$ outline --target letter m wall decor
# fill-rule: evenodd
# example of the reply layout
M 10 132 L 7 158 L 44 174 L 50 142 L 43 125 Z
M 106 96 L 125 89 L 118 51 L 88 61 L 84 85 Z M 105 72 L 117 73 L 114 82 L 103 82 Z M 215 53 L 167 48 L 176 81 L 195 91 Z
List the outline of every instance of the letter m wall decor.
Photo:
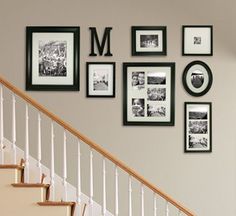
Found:
M 95 44 L 96 42 L 98 53 L 99 51 L 99 55 L 102 56 L 104 52 L 105 46 L 107 43 L 107 52 L 103 55 L 106 56 L 112 56 L 112 53 L 110 51 L 110 33 L 112 29 L 112 27 L 107 27 L 105 28 L 101 44 L 98 37 L 97 31 L 95 27 L 90 27 L 91 35 L 91 51 L 90 56 L 97 56 L 97 54 L 95 52 Z

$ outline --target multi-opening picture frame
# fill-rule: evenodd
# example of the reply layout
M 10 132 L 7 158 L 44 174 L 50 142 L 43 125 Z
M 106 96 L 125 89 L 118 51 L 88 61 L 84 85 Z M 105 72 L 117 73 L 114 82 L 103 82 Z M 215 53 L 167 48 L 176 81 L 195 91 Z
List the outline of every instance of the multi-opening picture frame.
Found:
M 185 152 L 212 152 L 212 106 L 211 102 L 185 102 L 185 135 L 184 133 L 185 139 L 185 149 L 184 147 Z
M 79 83 L 80 83 L 79 76 L 79 63 L 80 55 L 79 51 L 80 43 L 80 27 L 69 27 L 65 26 L 61 27 L 56 26 L 50 27 L 31 26 L 26 28 L 26 90 L 33 90 L 42 91 L 46 90 L 57 91 L 59 90 L 64 91 L 79 91 L 80 88 Z
M 87 97 L 115 97 L 115 62 L 88 62 L 86 63 L 87 77 Z
M 175 111 L 174 107 L 175 101 L 175 63 L 158 63 L 123 63 L 123 84 L 124 88 L 123 97 L 123 121 L 124 125 L 137 125 L 170 126 L 174 126 L 175 120 Z
M 166 55 L 167 53 L 167 33 L 166 26 L 132 26 L 131 30 L 132 38 L 132 55 L 135 56 L 156 55 Z
M 207 64 L 201 61 L 194 61 L 190 63 L 185 67 L 182 78 L 184 88 L 190 95 L 195 96 L 201 96 L 206 94 L 210 89 L 212 85 L 213 80 L 213 76 L 210 68 Z
M 186 25 L 182 26 L 182 55 L 185 56 L 212 56 L 213 54 L 213 26 L 211 25 Z

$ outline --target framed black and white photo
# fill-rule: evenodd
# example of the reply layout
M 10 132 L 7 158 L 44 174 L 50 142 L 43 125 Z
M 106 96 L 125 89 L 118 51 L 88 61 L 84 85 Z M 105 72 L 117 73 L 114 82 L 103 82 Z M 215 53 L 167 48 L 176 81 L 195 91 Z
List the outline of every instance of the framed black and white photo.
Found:
M 138 55 L 142 56 L 149 55 L 166 55 L 167 53 L 167 43 L 166 39 L 167 35 L 166 30 L 166 26 L 133 26 L 132 29 L 132 55 L 134 56 L 138 56 Z
M 182 55 L 187 56 L 212 56 L 213 54 L 213 26 L 209 25 L 194 25 L 192 26 L 188 25 L 184 25 L 186 26 L 182 26 Z
M 115 97 L 115 62 L 87 62 L 87 97 Z
M 175 121 L 175 112 L 174 108 L 175 100 L 175 63 L 123 63 L 123 80 L 124 84 L 123 101 L 123 121 L 124 125 L 134 125 L 173 126 Z
M 201 61 L 194 61 L 190 63 L 185 67 L 182 78 L 184 88 L 190 95 L 195 96 L 201 96 L 206 94 L 210 89 L 212 85 L 213 80 L 213 76 L 210 68 L 207 64 Z
M 212 150 L 212 112 L 211 103 L 209 102 L 185 102 L 185 152 L 211 152 Z
M 80 27 L 42 27 L 34 26 L 32 27 L 26 27 L 26 90 L 49 90 L 56 91 L 60 90 L 64 91 L 68 90 L 79 91 L 79 55 L 80 33 Z

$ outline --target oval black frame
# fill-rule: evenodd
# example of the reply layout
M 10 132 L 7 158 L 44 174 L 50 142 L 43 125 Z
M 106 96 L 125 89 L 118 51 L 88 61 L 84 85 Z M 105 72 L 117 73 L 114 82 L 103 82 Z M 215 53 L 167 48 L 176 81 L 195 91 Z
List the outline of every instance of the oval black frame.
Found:
M 185 67 L 182 78 L 183 85 L 186 91 L 191 95 L 197 97 L 205 95 L 210 89 L 212 85 L 213 80 L 213 76 L 210 68 L 207 64 L 201 61 L 197 60 L 198 61 L 193 61 L 191 62 Z M 201 92 L 197 93 L 192 91 L 188 86 L 186 80 L 186 78 L 190 68 L 194 65 L 195 65 L 198 64 L 202 66 L 206 69 L 209 79 L 209 81 L 207 87 Z

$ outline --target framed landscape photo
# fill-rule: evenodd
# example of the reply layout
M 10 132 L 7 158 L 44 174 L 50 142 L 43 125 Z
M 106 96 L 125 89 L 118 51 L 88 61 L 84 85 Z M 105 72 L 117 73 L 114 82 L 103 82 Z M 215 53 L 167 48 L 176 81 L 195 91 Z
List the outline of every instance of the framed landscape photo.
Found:
M 80 34 L 80 27 L 55 27 L 57 26 L 49 27 L 44 27 L 34 26 L 32 27 L 27 27 L 26 30 L 26 90 L 34 90 L 43 91 L 47 90 L 56 91 L 60 90 L 61 91 L 79 91 L 79 56 Z
M 213 26 L 211 25 L 194 25 L 192 26 L 188 25 L 184 25 L 186 26 L 182 26 L 182 55 L 187 56 L 212 56 L 213 54 Z
M 135 56 L 156 55 L 166 55 L 167 53 L 167 37 L 166 26 L 133 26 L 132 29 L 132 55 Z
M 87 70 L 87 97 L 115 97 L 115 62 L 87 62 L 86 66 Z
M 124 125 L 139 125 L 162 126 L 174 126 L 175 120 L 175 112 L 174 108 L 175 100 L 175 63 L 158 63 L 123 63 L 123 84 L 124 88 L 123 97 L 123 121 Z
M 194 61 L 190 63 L 189 63 L 184 70 L 182 78 L 184 88 L 190 95 L 195 96 L 201 96 L 206 94 L 210 89 L 212 85 L 213 80 L 213 76 L 210 68 L 207 64 L 201 61 Z
M 212 152 L 212 112 L 211 103 L 209 102 L 185 102 L 185 152 Z

